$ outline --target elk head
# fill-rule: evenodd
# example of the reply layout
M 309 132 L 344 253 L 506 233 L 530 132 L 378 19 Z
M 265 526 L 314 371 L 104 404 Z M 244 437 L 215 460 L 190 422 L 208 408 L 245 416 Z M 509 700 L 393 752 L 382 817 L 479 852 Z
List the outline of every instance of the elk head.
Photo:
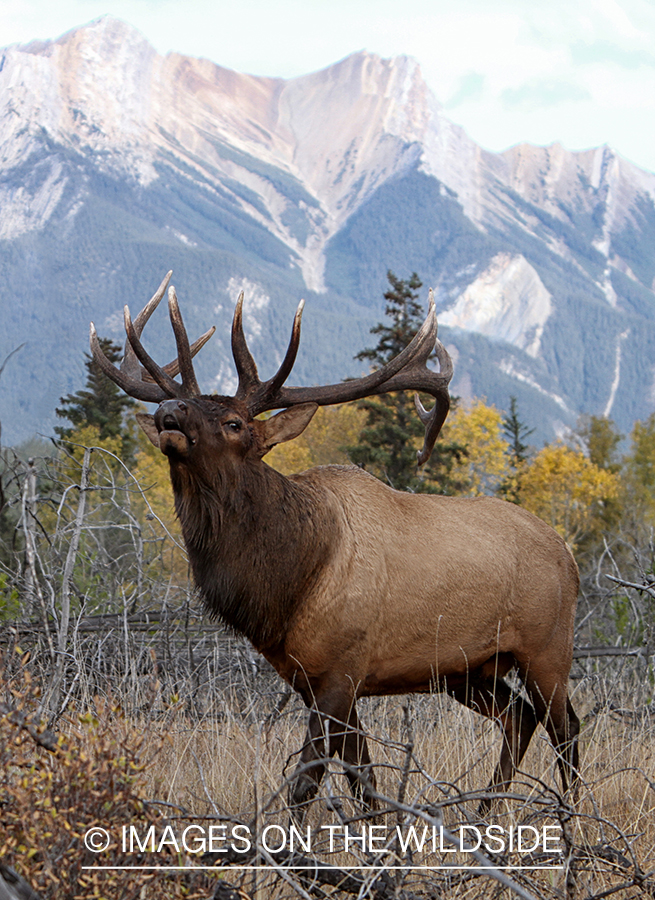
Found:
M 216 454 L 236 464 L 247 458 L 260 459 L 276 444 L 293 439 L 302 433 L 319 406 L 336 404 L 398 390 L 413 390 L 430 394 L 436 399 L 432 410 L 426 411 L 416 393 L 415 401 L 418 414 L 425 426 L 424 446 L 417 456 L 419 466 L 427 461 L 449 409 L 448 384 L 452 375 L 452 361 L 438 338 L 434 298 L 430 290 L 428 316 L 410 344 L 382 368 L 365 377 L 336 384 L 316 387 L 288 387 L 284 385 L 291 372 L 299 347 L 303 300 L 298 306 L 287 351 L 278 371 L 268 381 L 261 381 L 243 332 L 242 315 L 243 291 L 238 298 L 232 326 L 232 351 L 238 375 L 238 389 L 233 397 L 201 394 L 191 360 L 215 332 L 214 326 L 190 345 L 181 316 L 174 287 L 168 289 L 169 313 L 178 352 L 176 360 L 161 367 L 150 357 L 140 341 L 143 328 L 164 295 L 172 274 L 170 271 L 149 302 L 133 321 L 126 305 L 124 315 L 127 338 L 120 370 L 104 356 L 92 322 L 90 336 L 92 353 L 102 371 L 129 395 L 143 401 L 160 403 L 156 415 L 137 414 L 138 421 L 152 442 L 173 461 L 191 463 L 202 468 L 216 459 Z M 439 374 L 428 369 L 426 363 L 434 348 L 440 364 Z M 261 413 L 277 409 L 283 411 L 265 420 L 255 418 Z M 180 373 L 181 382 L 174 379 Z

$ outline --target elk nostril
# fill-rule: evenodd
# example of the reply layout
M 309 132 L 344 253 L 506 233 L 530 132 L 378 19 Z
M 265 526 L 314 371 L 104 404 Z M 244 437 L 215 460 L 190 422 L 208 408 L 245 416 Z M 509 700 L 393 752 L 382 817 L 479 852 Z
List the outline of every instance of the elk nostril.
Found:
M 166 414 L 163 418 L 162 423 L 164 430 L 176 430 L 178 427 L 178 423 L 175 417 L 171 414 Z

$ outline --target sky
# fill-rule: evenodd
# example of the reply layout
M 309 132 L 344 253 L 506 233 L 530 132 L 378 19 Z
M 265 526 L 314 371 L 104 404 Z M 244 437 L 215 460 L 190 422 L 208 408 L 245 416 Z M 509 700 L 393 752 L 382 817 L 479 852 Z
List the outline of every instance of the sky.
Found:
M 572 151 L 607 144 L 638 166 L 655 172 L 655 0 L 419 0 L 126 0 L 0 0 L 0 45 L 54 37 L 108 13 L 136 26 L 161 54 L 171 51 L 208 58 L 220 65 L 251 74 L 289 78 L 321 69 L 356 51 L 367 50 L 383 56 L 408 55 L 418 59 L 424 78 L 448 114 L 480 145 L 497 152 L 522 141 L 543 145 L 558 141 Z

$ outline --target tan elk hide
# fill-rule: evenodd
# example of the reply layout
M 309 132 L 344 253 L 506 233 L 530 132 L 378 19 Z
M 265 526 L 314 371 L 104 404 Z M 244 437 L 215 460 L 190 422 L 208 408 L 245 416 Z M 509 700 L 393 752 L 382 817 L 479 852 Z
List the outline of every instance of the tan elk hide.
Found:
M 287 354 L 274 377 L 262 383 L 242 332 L 242 293 L 233 320 L 232 349 L 239 380 L 235 396 L 202 395 L 191 359 L 212 335 L 213 328 L 190 346 L 173 287 L 169 288 L 169 310 L 178 352 L 177 360 L 160 368 L 141 345 L 141 331 L 167 289 L 171 272 L 134 322 L 125 307 L 126 346 L 120 370 L 105 359 L 92 324 L 91 351 L 104 372 L 130 396 L 160 405 L 155 414 L 138 416 L 151 441 L 168 457 L 176 507 L 195 580 L 207 609 L 249 639 L 310 707 L 309 731 L 292 792 L 293 803 L 301 804 L 314 794 L 323 775 L 326 756 L 337 752 L 344 761 L 353 791 L 373 805 L 376 782 L 354 703 L 358 697 L 441 690 L 499 723 L 504 737 L 499 761 L 489 791 L 507 788 L 539 722 L 545 726 L 557 752 L 564 788 L 577 779 L 579 722 L 567 696 L 578 582 L 577 567 L 564 541 L 544 522 L 515 505 L 492 498 L 465 499 L 397 492 L 356 467 L 322 466 L 286 478 L 261 460 L 275 444 L 296 438 L 308 424 L 318 407 L 397 390 L 421 391 L 435 397 L 429 413 L 416 397 L 417 412 L 425 426 L 425 441 L 417 462 L 426 463 L 448 412 L 452 360 L 439 340 L 432 292 L 426 320 L 408 347 L 382 368 L 360 379 L 319 387 L 286 387 L 299 346 L 302 302 L 297 311 Z M 515 668 L 527 695 L 514 694 L 503 678 Z M 425 363 L 434 350 L 441 370 L 434 373 Z M 263 421 L 255 416 L 275 408 L 282 411 Z

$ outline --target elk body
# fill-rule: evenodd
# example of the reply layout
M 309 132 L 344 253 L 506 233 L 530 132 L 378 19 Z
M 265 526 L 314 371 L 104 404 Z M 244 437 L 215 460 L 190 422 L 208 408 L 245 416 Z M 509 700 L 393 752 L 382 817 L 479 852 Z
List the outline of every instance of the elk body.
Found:
M 289 348 L 278 373 L 262 383 L 243 336 L 240 296 L 234 318 L 232 346 L 240 383 L 235 397 L 200 394 L 191 360 L 214 330 L 189 346 L 173 287 L 169 291 L 169 308 L 178 350 L 178 360 L 160 368 L 147 354 L 140 341 L 141 330 L 166 290 L 170 273 L 134 323 L 125 309 L 127 340 L 121 371 L 106 360 L 91 326 L 92 353 L 105 372 L 132 397 L 161 403 L 154 416 L 140 415 L 140 425 L 169 459 L 175 502 L 195 580 L 207 609 L 246 637 L 300 695 L 310 710 L 308 740 L 303 748 L 292 794 L 297 805 L 313 796 L 324 772 L 326 757 L 337 752 L 344 761 L 351 786 L 370 804 L 376 783 L 355 708 L 358 697 L 444 690 L 468 707 L 499 722 L 503 736 L 500 759 L 489 790 L 507 788 L 539 722 L 545 726 L 557 752 L 564 789 L 577 779 L 579 722 L 567 696 L 578 582 L 577 567 L 564 541 L 541 520 L 511 503 L 489 498 L 463 499 L 398 492 L 355 467 L 324 466 L 285 478 L 261 459 L 277 443 L 295 438 L 306 427 L 318 406 L 406 388 L 433 394 L 436 404 L 428 413 L 417 399 L 417 410 L 427 429 L 419 463 L 427 461 L 448 410 L 452 361 L 437 338 L 433 298 L 425 323 L 409 346 L 381 370 L 359 380 L 313 388 L 285 387 L 298 349 L 302 303 L 297 312 Z M 514 668 L 519 673 L 527 696 L 515 695 L 503 678 Z M 441 372 L 432 372 L 424 363 L 435 348 Z M 254 417 L 271 408 L 283 411 L 263 421 Z

